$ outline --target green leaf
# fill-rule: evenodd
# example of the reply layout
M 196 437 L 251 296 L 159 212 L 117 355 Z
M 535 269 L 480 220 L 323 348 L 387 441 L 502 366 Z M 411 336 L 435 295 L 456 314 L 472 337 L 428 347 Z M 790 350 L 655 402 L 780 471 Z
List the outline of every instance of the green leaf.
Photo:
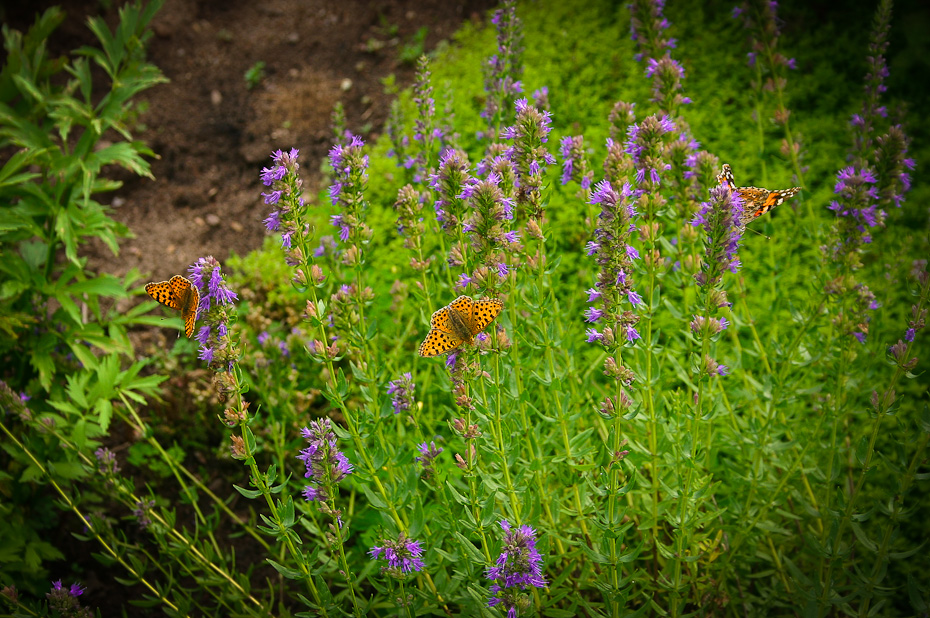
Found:
M 261 496 L 262 492 L 258 490 L 254 490 L 246 489 L 237 485 L 233 484 L 233 487 L 242 495 L 247 498 L 251 499 L 255 499 Z
M 273 560 L 266 558 L 266 562 L 272 565 L 280 574 L 289 579 L 303 579 L 304 575 L 300 571 L 286 567 Z

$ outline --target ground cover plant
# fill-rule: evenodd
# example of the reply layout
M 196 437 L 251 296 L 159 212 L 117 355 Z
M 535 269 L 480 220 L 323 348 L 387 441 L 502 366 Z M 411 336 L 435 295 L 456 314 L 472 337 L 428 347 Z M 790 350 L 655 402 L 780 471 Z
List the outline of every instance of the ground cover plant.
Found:
M 483 30 L 467 30 L 432 60 L 421 56 L 415 86 L 397 101 L 381 141 L 367 144 L 337 107 L 324 193 L 305 190 L 299 145 L 282 145 L 256 173 L 263 187 L 253 222 L 270 232 L 264 250 L 222 262 L 206 255 L 184 273 L 155 273 L 147 301 L 119 314 L 110 301 L 143 293 L 137 273 L 123 280 L 87 270 L 79 249 L 90 238 L 102 238 L 116 252 L 122 230 L 93 196 L 117 188 L 100 174 L 108 164 L 146 175 L 148 150 L 132 137 L 132 96 L 162 79 L 141 53 L 157 3 L 125 6 L 115 29 L 92 20 L 101 49 L 85 48 L 73 62 L 46 58 L 43 45 L 60 15 L 47 11 L 25 37 L 5 30 L 8 59 L 0 78 L 3 165 L 2 288 L 2 596 L 13 615 L 91 615 L 85 565 L 42 537 L 52 526 L 65 525 L 110 579 L 99 588 L 124 590 L 127 611 L 192 615 L 926 615 L 928 576 L 919 559 L 927 538 L 926 450 L 930 425 L 921 362 L 929 291 L 926 188 L 910 188 L 919 163 L 908 134 L 927 130 L 886 94 L 892 2 L 881 0 L 850 64 L 858 78 L 848 105 L 805 98 L 816 65 L 788 48 L 781 34 L 793 15 L 775 2 L 750 2 L 701 18 L 656 2 L 578 7 L 502 5 Z M 134 350 L 128 333 L 144 325 L 174 326 L 183 333 L 172 350 L 148 360 Z M 179 395 L 170 382 L 205 368 L 210 380 Z M 110 76 L 108 94 L 92 91 L 90 60 Z M 171 418 L 180 396 L 200 404 L 193 418 Z M 719 38 L 745 43 L 722 69 Z M 589 25 L 586 37 L 562 41 L 569 18 Z M 713 22 L 718 38 L 696 35 Z M 615 89 L 598 93 L 606 74 Z

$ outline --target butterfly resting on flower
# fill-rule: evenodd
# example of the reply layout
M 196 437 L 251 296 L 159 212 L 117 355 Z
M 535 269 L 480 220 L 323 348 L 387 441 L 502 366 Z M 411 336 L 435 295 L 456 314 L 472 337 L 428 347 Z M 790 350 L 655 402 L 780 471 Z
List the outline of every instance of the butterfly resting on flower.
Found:
M 737 192 L 743 203 L 743 213 L 740 219 L 740 227 L 744 228 L 748 223 L 767 213 L 798 193 L 802 188 L 796 187 L 783 190 L 771 190 L 754 187 L 737 187 L 729 164 L 724 164 L 720 173 L 717 177 L 718 184 L 728 186 L 731 192 Z
M 188 338 L 193 335 L 200 299 L 198 290 L 188 279 L 180 275 L 175 275 L 168 281 L 147 284 L 144 289 L 153 299 L 170 308 L 180 310 L 185 324 L 185 332 Z
M 438 310 L 431 316 L 429 332 L 419 348 L 419 356 L 430 357 L 446 353 L 466 343 L 473 343 L 474 337 L 490 324 L 500 313 L 504 304 L 498 299 L 484 299 L 476 300 L 464 295 L 459 297 L 449 305 Z

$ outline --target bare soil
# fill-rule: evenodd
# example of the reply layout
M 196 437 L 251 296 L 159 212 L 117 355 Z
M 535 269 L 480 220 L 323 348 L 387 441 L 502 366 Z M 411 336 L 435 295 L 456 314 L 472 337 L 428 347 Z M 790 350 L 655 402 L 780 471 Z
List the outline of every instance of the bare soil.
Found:
M 399 52 L 421 27 L 427 27 L 426 51 L 453 34 L 465 20 L 482 21 L 496 3 L 492 0 L 391 0 L 375 2 L 360 0 L 272 0 L 261 2 L 167 0 L 151 25 L 155 34 L 149 42 L 149 58 L 171 81 L 142 93 L 140 98 L 148 104 L 135 137 L 146 142 L 160 157 L 152 162 L 153 180 L 120 174 L 126 185 L 112 196 L 116 219 L 126 224 L 135 234 L 115 257 L 102 245 L 91 248 L 89 268 L 119 276 L 135 267 L 159 280 L 181 273 L 200 256 L 212 255 L 222 261 L 232 252 L 242 255 L 260 246 L 264 234 L 259 173 L 274 149 L 300 148 L 306 188 L 314 192 L 320 163 L 332 145 L 331 114 L 337 100 L 344 104 L 349 128 L 369 141 L 381 133 L 391 102 L 380 80 L 393 73 L 402 88 L 412 83 L 415 66 L 399 61 Z M 69 0 L 61 3 L 69 17 L 55 34 L 51 46 L 58 54 L 95 41 L 86 26 L 86 17 L 102 10 L 97 1 Z M 16 3 L 5 9 L 4 23 L 24 31 L 47 4 Z M 250 91 L 244 74 L 257 62 L 265 62 L 265 78 Z M 115 8 L 104 15 L 111 24 L 117 19 Z

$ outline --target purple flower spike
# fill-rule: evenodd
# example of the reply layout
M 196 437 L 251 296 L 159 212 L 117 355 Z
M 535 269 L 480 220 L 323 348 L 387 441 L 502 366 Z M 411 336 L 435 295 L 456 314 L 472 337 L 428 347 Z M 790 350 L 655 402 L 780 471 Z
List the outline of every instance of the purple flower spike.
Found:
M 494 582 L 490 587 L 492 595 L 488 602 L 489 607 L 500 605 L 507 610 L 509 616 L 516 616 L 520 601 L 520 591 L 531 587 L 544 588 L 547 584 L 542 572 L 543 559 L 536 547 L 536 531 L 526 524 L 514 530 L 506 520 L 501 520 L 500 525 L 505 532 L 504 546 L 493 567 L 487 569 L 487 577 Z

